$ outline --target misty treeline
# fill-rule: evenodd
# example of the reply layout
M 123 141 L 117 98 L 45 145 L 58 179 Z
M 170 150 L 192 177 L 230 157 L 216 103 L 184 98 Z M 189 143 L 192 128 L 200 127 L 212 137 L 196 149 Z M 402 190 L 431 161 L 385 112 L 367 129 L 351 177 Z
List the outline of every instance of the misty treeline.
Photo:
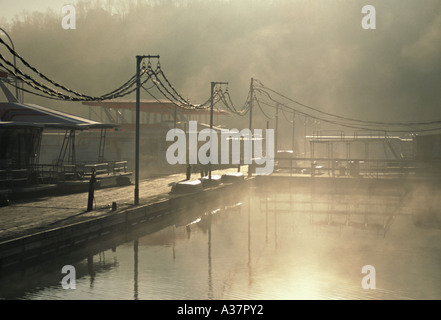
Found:
M 9 21 L 2 21 L 2 26 L 8 30 L 14 42 L 17 52 L 44 74 L 68 87 L 89 95 L 100 95 L 117 87 L 135 73 L 135 56 L 139 54 L 159 54 L 162 68 L 178 90 L 193 103 L 200 103 L 209 97 L 210 90 L 210 81 L 230 81 L 230 90 L 237 96 L 237 104 L 240 108 L 246 100 L 250 79 L 257 69 L 267 66 L 249 65 L 250 55 L 239 50 L 252 44 L 252 39 L 263 25 L 271 24 L 284 15 L 284 10 L 281 6 L 289 5 L 289 1 L 275 1 L 271 2 L 250 0 L 236 1 L 214 0 L 189 0 L 185 1 L 159 0 L 135 1 L 131 0 L 99 1 L 79 1 L 74 5 L 76 14 L 76 30 L 66 30 L 62 28 L 61 23 L 63 16 L 61 3 L 59 11 L 31 12 L 24 11 Z M 41 103 L 57 107 L 64 106 L 72 112 L 84 112 L 85 108 L 78 104 L 49 101 L 27 94 L 27 101 Z
M 367 120 L 407 120 L 441 118 L 439 87 L 441 80 L 441 68 L 439 57 L 441 53 L 441 5 L 438 0 L 409 1 L 389 0 L 372 0 L 367 3 L 375 6 L 377 14 L 377 29 L 369 31 L 361 29 L 361 9 L 367 1 L 283 0 L 276 1 L 258 0 L 189 0 L 185 1 L 171 0 L 116 0 L 112 1 L 79 1 L 75 4 L 76 14 L 76 30 L 64 30 L 61 25 L 63 14 L 61 1 L 59 10 L 40 12 L 24 12 L 10 20 L 0 22 L 13 38 L 17 52 L 47 76 L 68 87 L 89 95 L 100 95 L 115 89 L 135 73 L 135 56 L 141 54 L 159 54 L 162 68 L 176 89 L 194 104 L 201 103 L 210 96 L 210 81 L 228 81 L 231 95 L 238 109 L 246 102 L 251 77 L 258 79 L 268 86 L 294 99 L 326 111 Z M 87 114 L 87 108 L 76 103 L 51 101 L 27 95 L 25 101 L 66 109 L 73 113 Z M 256 121 L 261 120 L 260 127 L 265 128 L 267 119 L 256 112 Z M 274 126 L 274 110 L 268 110 L 267 114 L 272 115 L 271 125 Z M 4 49 L 0 48 L 4 56 L 12 58 Z M 282 120 L 280 126 L 289 126 Z
M 60 24 L 64 15 L 60 11 L 32 12 L 25 11 L 8 22 L 3 21 L 4 28 L 10 31 L 17 51 L 37 68 L 69 86 L 75 87 L 92 95 L 100 94 L 121 83 L 135 72 L 135 55 L 140 54 L 161 54 L 161 64 L 178 86 L 192 87 L 192 92 L 187 93 L 196 99 L 205 99 L 208 93 L 199 91 L 209 88 L 206 76 L 213 75 L 212 81 L 220 80 L 227 81 L 225 76 L 221 79 L 216 79 L 217 74 L 203 74 L 203 79 L 194 76 L 203 73 L 220 65 L 226 59 L 236 59 L 240 56 L 227 51 L 234 50 L 236 39 L 242 41 L 248 37 L 252 37 L 261 26 L 274 22 L 284 9 L 266 1 L 244 0 L 235 2 L 222 0 L 155 0 L 136 1 L 132 0 L 96 1 L 80 1 L 74 6 L 76 11 L 76 30 L 64 30 Z M 244 70 L 245 65 L 239 59 L 228 75 L 237 78 L 240 73 L 248 82 L 252 75 L 248 70 Z M 276 1 L 280 3 L 289 1 Z
M 75 4 L 76 30 L 64 30 L 61 25 L 64 14 L 60 11 L 50 10 L 43 12 L 25 12 L 4 23 L 14 41 L 16 51 L 35 67 L 52 79 L 70 88 L 89 95 L 100 95 L 117 87 L 135 73 L 135 56 L 139 54 L 159 54 L 162 68 L 177 90 L 193 103 L 201 103 L 210 96 L 210 81 L 228 81 L 230 90 L 239 109 L 246 101 L 251 77 L 256 77 L 258 70 L 271 71 L 276 57 L 271 52 L 265 53 L 269 44 L 266 40 L 278 35 L 271 33 L 273 24 L 292 21 L 292 13 L 298 12 L 289 1 L 266 1 L 244 0 L 240 1 L 204 0 L 173 1 L 169 0 L 146 1 L 118 0 L 114 1 L 79 1 Z M 25 94 L 27 102 L 34 102 L 87 116 L 87 108 L 78 103 L 53 101 Z M 152 98 L 145 94 L 144 98 Z M 157 62 L 152 60 L 154 67 Z

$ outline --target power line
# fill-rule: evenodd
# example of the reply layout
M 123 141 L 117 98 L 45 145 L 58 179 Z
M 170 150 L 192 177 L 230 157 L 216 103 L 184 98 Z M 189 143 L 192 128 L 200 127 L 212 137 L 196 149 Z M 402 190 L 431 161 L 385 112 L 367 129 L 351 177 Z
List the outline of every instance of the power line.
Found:
M 0 44 L 2 44 L 29 69 L 30 69 L 43 79 L 56 87 L 68 92 L 69 94 L 61 92 L 35 79 L 31 76 L 25 73 L 11 63 L 0 54 L 0 60 L 12 68 L 9 68 L 0 62 L 0 65 L 17 79 L 19 79 L 34 90 L 42 92 L 38 93 L 24 88 L 18 88 L 26 92 L 35 95 L 51 99 L 70 101 L 98 101 L 109 100 L 125 96 L 135 91 L 138 79 L 137 75 L 132 76 L 131 78 L 119 87 L 103 95 L 95 97 L 83 94 L 69 88 L 54 81 L 35 68 L 0 38 Z M 148 75 L 147 79 L 142 82 L 143 86 L 148 80 L 152 79 L 154 85 L 161 93 L 165 97 L 173 103 L 181 107 L 188 109 L 196 109 L 207 108 L 207 104 L 211 101 L 209 99 L 201 105 L 194 105 L 182 97 L 182 95 L 175 89 L 162 70 L 159 61 L 156 70 L 153 70 L 149 60 L 147 68 L 143 67 L 143 72 L 139 74 L 140 79 L 144 74 Z M 158 75 L 162 77 L 161 80 Z
M 197 105 L 192 104 L 177 91 L 164 73 L 158 60 L 156 70 L 153 70 L 149 59 L 147 67 L 143 66 L 142 71 L 139 76 L 135 74 L 119 87 L 103 95 L 94 97 L 73 90 L 51 79 L 32 66 L 12 48 L 0 38 L 0 42 L 17 58 L 28 68 L 40 77 L 54 86 L 67 92 L 66 94 L 39 81 L 21 70 L 6 59 L 0 53 L 0 66 L 32 89 L 18 88 L 24 92 L 54 100 L 75 101 L 99 101 L 115 99 L 131 94 L 136 90 L 136 85 L 139 80 L 141 87 L 153 97 L 159 101 L 144 85 L 150 80 L 153 82 L 152 87 L 156 88 L 162 95 L 174 105 L 187 110 L 207 109 L 211 103 L 215 105 L 221 102 L 231 113 L 242 116 L 250 111 L 253 99 L 257 102 L 259 109 L 266 118 L 273 119 L 263 110 L 262 105 L 274 108 L 278 104 L 281 108 L 286 119 L 285 111 L 289 110 L 305 116 L 339 126 L 370 131 L 377 130 L 388 132 L 420 132 L 441 130 L 441 126 L 433 127 L 426 126 L 441 125 L 441 120 L 405 122 L 388 122 L 361 120 L 327 112 L 292 99 L 264 85 L 257 78 L 251 85 L 244 105 L 239 109 L 234 105 L 227 86 L 225 92 L 220 86 L 212 97 L 206 100 L 203 104 Z M 292 103 L 310 111 L 303 111 L 298 108 L 289 105 L 285 102 Z M 405 127 L 405 130 L 397 130 L 401 127 Z M 142 82 L 140 78 L 147 76 Z M 316 116 L 311 112 L 320 114 Z M 269 99 L 267 103 L 264 98 Z M 260 98 L 256 95 L 260 93 Z
M 65 87 L 65 86 L 61 85 L 50 79 L 42 73 L 35 68 L 31 66 L 28 62 L 17 53 L 6 43 L 0 38 L 0 43 L 4 45 L 10 52 L 12 54 L 16 57 L 27 67 L 36 73 L 42 78 L 54 85 L 64 90 L 74 94 L 80 97 L 88 98 L 92 98 L 88 96 L 87 96 Z
M 318 116 L 308 112 L 302 111 L 272 97 L 272 95 L 267 91 L 257 87 L 256 91 L 262 94 L 273 103 L 258 101 L 269 107 L 275 108 L 275 105 L 278 104 L 283 107 L 294 112 L 319 120 L 332 124 L 344 127 L 363 130 L 402 133 L 411 133 L 437 131 L 441 130 L 440 126 L 428 128 L 427 126 L 433 125 L 441 123 L 441 121 L 413 122 L 383 122 L 365 121 L 357 119 L 353 119 L 336 115 L 330 113 L 322 112 L 314 108 L 307 108 L 318 112 L 325 115 L 323 116 Z M 283 95 L 280 95 L 282 97 L 301 106 L 306 106 L 306 105 L 289 98 Z M 279 95 L 276 91 L 269 89 L 270 92 Z M 418 126 L 426 126 L 425 128 L 417 127 Z M 328 119 L 324 116 L 330 117 Z M 407 127 L 405 128 L 399 128 L 400 127 Z
M 292 99 L 274 90 L 269 88 L 264 85 L 258 80 L 255 80 L 260 83 L 254 89 L 268 95 L 270 94 L 266 91 L 269 91 L 289 101 L 298 105 L 319 113 L 344 120 L 366 124 L 379 125 L 403 126 L 422 125 L 441 124 L 441 120 L 430 121 L 408 122 L 391 122 L 371 121 L 351 118 L 338 115 L 326 112 L 310 106 L 300 102 Z

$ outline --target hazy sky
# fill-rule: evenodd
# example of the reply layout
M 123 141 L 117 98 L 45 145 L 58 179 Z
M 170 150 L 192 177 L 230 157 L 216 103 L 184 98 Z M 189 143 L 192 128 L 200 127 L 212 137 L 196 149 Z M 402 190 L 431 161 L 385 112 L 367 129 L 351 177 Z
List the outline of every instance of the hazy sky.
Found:
M 30 0 L 0 0 L 0 18 L 6 18 L 9 22 L 15 15 L 19 15 L 25 11 L 31 12 L 36 11 L 40 11 L 44 12 L 48 9 L 51 9 L 57 12 L 66 4 L 73 4 L 77 3 L 77 0 L 38 0 L 34 1 Z
M 132 13 L 129 19 L 114 18 L 97 21 L 84 19 L 79 12 L 77 30 L 63 31 L 60 24 L 62 6 L 77 1 L 51 0 L 40 1 L 24 0 L 0 1 L 0 16 L 12 17 L 24 11 L 45 10 L 49 7 L 59 15 L 51 28 L 39 30 L 38 20 L 15 30 L 14 39 L 18 51 L 36 66 L 64 84 L 94 94 L 107 92 L 133 74 L 135 54 L 160 54 L 162 67 L 181 93 L 195 103 L 205 101 L 209 92 L 210 81 L 229 81 L 232 96 L 238 104 L 246 100 L 251 76 L 258 79 L 266 85 L 296 100 L 328 112 L 350 117 L 379 121 L 384 119 L 406 121 L 441 119 L 441 0 L 291 0 L 273 0 L 271 6 L 265 9 L 255 3 L 270 3 L 265 0 L 232 1 L 231 10 L 213 5 L 196 5 L 187 10 L 160 8 L 147 17 Z M 361 23 L 363 18 L 362 7 L 368 3 L 376 7 L 376 30 L 364 30 Z M 109 71 L 116 70 L 114 79 L 109 75 Z M 124 1 L 113 1 L 117 7 Z M 96 82 L 102 86 L 94 90 Z

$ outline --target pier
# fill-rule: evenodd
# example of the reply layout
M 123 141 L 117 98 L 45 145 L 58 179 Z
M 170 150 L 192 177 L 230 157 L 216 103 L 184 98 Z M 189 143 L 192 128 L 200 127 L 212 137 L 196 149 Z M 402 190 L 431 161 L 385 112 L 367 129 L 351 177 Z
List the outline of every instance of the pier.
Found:
M 407 175 L 409 174 L 386 176 L 359 175 L 353 176 L 328 175 L 325 171 L 319 175 L 285 172 L 279 168 L 273 175 L 247 177 L 241 184 L 227 183 L 207 188 L 200 192 L 170 196 L 171 185 L 186 178 L 184 173 L 142 180 L 140 186 L 141 196 L 139 205 L 133 205 L 133 185 L 101 189 L 95 191 L 93 210 L 87 212 L 88 192 L 57 196 L 48 196 L 27 200 L 16 200 L 9 206 L 0 208 L 0 267 L 7 268 L 18 264 L 22 265 L 68 253 L 75 249 L 87 248 L 94 241 L 112 238 L 121 233 L 129 233 L 141 225 L 153 225 L 168 215 L 172 216 L 176 213 L 196 205 L 222 203 L 226 197 L 252 189 L 258 193 L 264 194 L 274 192 L 276 186 L 295 192 L 302 190 L 317 195 L 324 193 L 340 193 L 350 196 L 356 194 L 373 195 L 389 194 L 394 191 L 402 198 L 416 192 L 423 193 L 427 198 L 423 202 L 427 205 L 429 200 L 434 198 L 440 181 L 436 178 L 426 179 Z M 234 168 L 214 171 L 216 175 L 237 172 Z M 431 189 L 433 193 L 426 192 Z
M 402 233 L 400 229 L 404 223 L 412 230 L 434 234 L 441 226 L 438 210 L 441 191 L 439 179 L 404 174 L 380 175 L 329 175 L 325 172 L 315 175 L 303 171 L 286 172 L 279 167 L 272 175 L 250 175 L 239 181 L 231 181 L 212 186 L 207 186 L 198 192 L 170 195 L 171 186 L 177 182 L 186 180 L 186 173 L 174 174 L 156 178 L 142 179 L 140 183 L 140 204 L 133 204 L 133 185 L 100 189 L 96 190 L 93 211 L 87 211 L 88 192 L 57 196 L 49 196 L 28 200 L 13 201 L 10 206 L 0 208 L 0 276 L 5 287 L 15 288 L 18 292 L 27 285 L 24 279 L 44 279 L 43 275 L 48 273 L 59 282 L 61 266 L 68 264 L 87 261 L 87 269 L 77 267 L 81 277 L 88 273 L 92 283 L 95 276 L 95 269 L 101 266 L 94 258 L 100 260 L 104 252 L 117 254 L 130 248 L 135 258 L 135 297 L 138 297 L 138 261 L 138 241 L 151 237 L 152 241 L 171 241 L 169 249 L 175 259 L 175 241 L 185 237 L 187 243 L 203 231 L 208 239 L 208 273 L 211 280 L 211 269 L 216 268 L 211 261 L 212 252 L 219 256 L 218 248 L 212 251 L 211 229 L 212 221 L 221 221 L 229 216 L 231 228 L 241 221 L 234 234 L 248 232 L 248 257 L 258 254 L 251 243 L 260 239 L 267 249 L 272 247 L 276 251 L 286 249 L 285 237 L 304 235 L 313 230 L 315 250 L 319 250 L 318 243 L 322 237 L 346 238 L 355 241 L 362 239 L 386 244 Z M 213 177 L 237 173 L 237 168 L 213 170 Z M 176 243 L 176 249 L 181 261 L 184 254 Z M 248 264 L 249 276 L 252 280 L 252 267 Z M 213 288 L 209 281 L 209 298 Z M 195 173 L 192 181 L 200 177 Z
M 238 188 L 246 189 L 241 185 L 253 180 L 248 178 L 240 183 L 228 183 L 206 188 L 202 192 L 170 195 L 171 185 L 176 182 L 185 180 L 185 174 L 175 174 L 167 176 L 142 180 L 140 184 L 141 194 L 139 205 L 133 205 L 133 185 L 95 190 L 93 211 L 87 211 L 88 196 L 87 192 L 56 196 L 47 196 L 39 198 L 15 201 L 8 206 L 0 208 L 0 269 L 31 263 L 67 253 L 75 249 L 87 247 L 92 240 L 100 240 L 113 237 L 120 233 L 127 233 L 137 226 L 141 225 L 154 224 L 157 219 L 173 213 L 180 209 L 197 204 L 213 203 L 223 201 L 223 195 L 227 195 L 232 191 L 237 192 Z M 212 172 L 219 175 L 237 172 L 237 169 L 227 169 Z

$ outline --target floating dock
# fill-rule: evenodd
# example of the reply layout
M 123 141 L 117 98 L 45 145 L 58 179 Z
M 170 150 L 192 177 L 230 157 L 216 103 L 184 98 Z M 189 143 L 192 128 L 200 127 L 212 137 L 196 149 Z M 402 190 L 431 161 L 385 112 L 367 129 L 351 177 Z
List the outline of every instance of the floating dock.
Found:
M 38 260 L 45 260 L 72 252 L 76 250 L 92 248 L 96 242 L 109 241 L 114 236 L 131 234 L 140 227 L 161 223 L 180 212 L 189 211 L 196 205 L 203 206 L 227 203 L 230 199 L 251 189 L 255 192 L 273 192 L 274 186 L 307 190 L 318 193 L 325 191 L 355 193 L 380 194 L 400 190 L 405 194 L 422 189 L 428 199 L 432 198 L 430 190 L 440 191 L 441 180 L 437 178 L 430 179 L 413 177 L 388 178 L 354 177 L 291 175 L 274 174 L 267 176 L 258 176 L 248 177 L 236 174 L 234 168 L 217 172 L 221 177 L 225 172 L 230 172 L 229 179 L 225 177 L 223 183 L 191 192 L 170 194 L 172 184 L 185 180 L 185 174 L 177 174 L 153 179 L 143 180 L 140 185 L 141 196 L 139 205 L 133 205 L 133 186 L 129 186 L 96 190 L 94 210 L 89 212 L 86 209 L 88 193 L 81 193 L 63 196 L 36 199 L 32 202 L 18 201 L 7 207 L 0 208 L 0 270 L 33 263 Z
M 189 193 L 169 195 L 170 183 L 181 180 L 182 176 L 178 174 L 160 178 L 145 180 L 140 185 L 141 194 L 145 194 L 138 205 L 134 205 L 129 202 L 133 194 L 133 186 L 97 190 L 95 197 L 96 201 L 100 206 L 95 206 L 95 210 L 88 212 L 79 204 L 86 206 L 87 198 L 87 193 L 75 194 L 58 197 L 41 198 L 31 202 L 19 201 L 8 206 L 0 208 L 0 219 L 2 226 L 0 230 L 0 270 L 7 269 L 18 265 L 23 266 L 69 253 L 75 250 L 87 248 L 97 241 L 108 239 L 118 234 L 131 232 L 141 226 L 157 222 L 164 219 L 168 215 L 172 216 L 178 211 L 196 204 L 202 206 L 206 204 L 222 203 L 228 196 L 238 194 L 238 190 L 246 190 L 242 184 L 252 181 L 253 179 L 242 180 L 237 183 L 227 183 L 205 188 L 193 193 Z M 229 171 L 223 169 L 223 174 Z

